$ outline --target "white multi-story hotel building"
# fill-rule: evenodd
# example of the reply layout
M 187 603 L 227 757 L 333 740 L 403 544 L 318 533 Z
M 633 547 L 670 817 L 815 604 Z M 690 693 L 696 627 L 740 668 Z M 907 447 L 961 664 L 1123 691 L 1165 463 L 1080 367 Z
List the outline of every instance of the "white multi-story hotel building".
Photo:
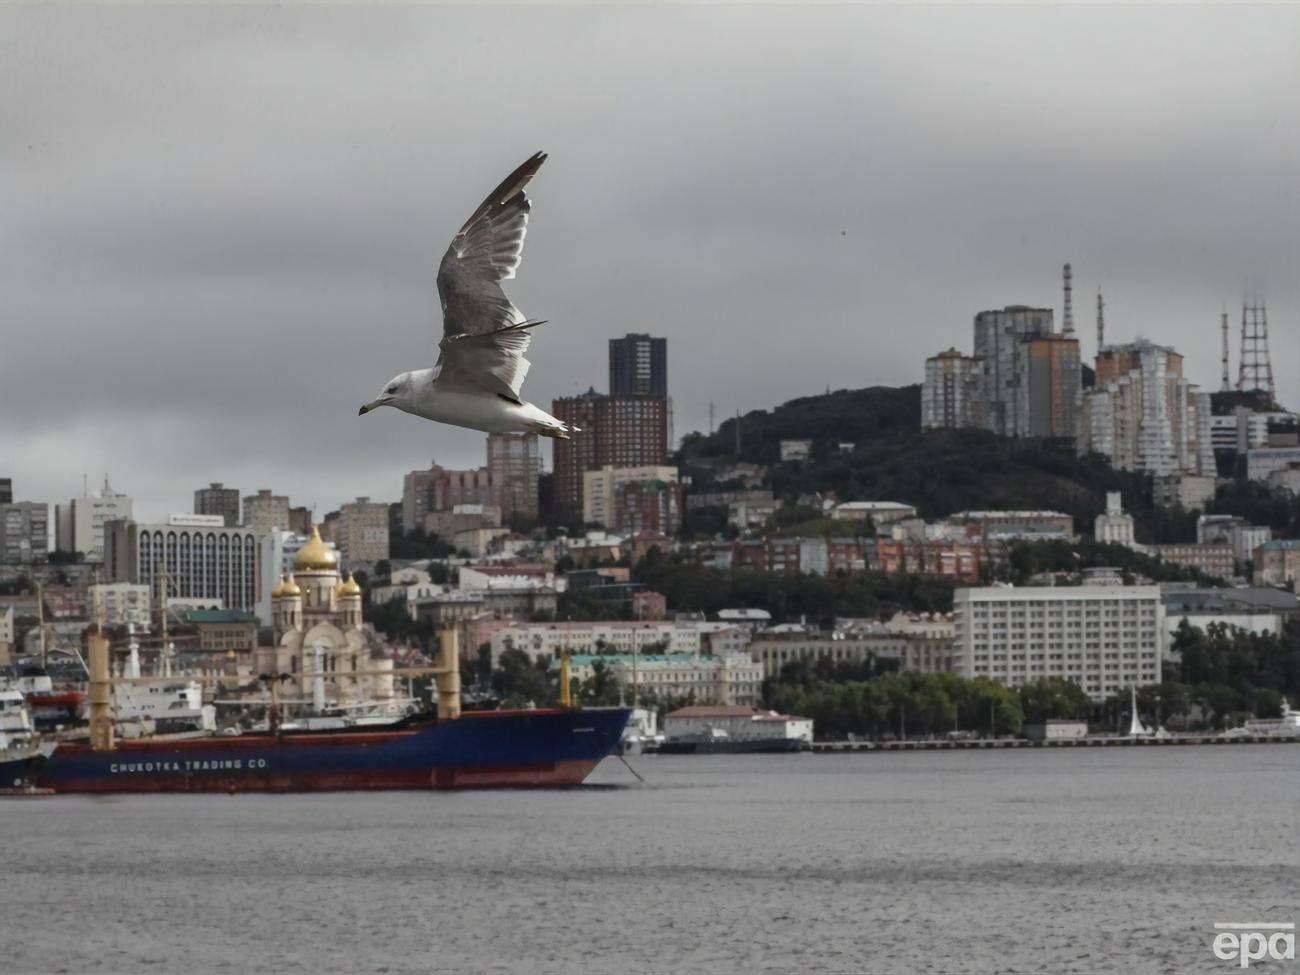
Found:
M 1159 586 L 1105 586 L 1067 587 L 991 587 L 958 589 L 955 594 L 954 670 L 967 678 L 987 677 L 1013 687 L 1044 677 L 1060 677 L 1075 681 L 1097 702 L 1130 686 L 1159 682 L 1166 640 L 1165 611 Z
M 161 577 L 166 576 L 166 595 L 184 598 L 220 599 L 228 609 L 251 610 L 256 606 L 258 583 L 258 544 L 255 534 L 247 529 L 223 527 L 221 516 L 173 515 L 167 524 L 139 524 L 130 520 L 111 520 L 104 525 L 104 565 L 106 581 L 144 584 L 154 593 Z

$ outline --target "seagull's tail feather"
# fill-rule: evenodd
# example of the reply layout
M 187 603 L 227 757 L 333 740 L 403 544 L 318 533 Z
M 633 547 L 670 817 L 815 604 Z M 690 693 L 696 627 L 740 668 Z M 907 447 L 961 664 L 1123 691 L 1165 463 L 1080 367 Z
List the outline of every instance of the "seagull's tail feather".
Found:
M 531 403 L 526 403 L 519 408 L 522 413 L 523 428 L 538 435 L 554 439 L 570 439 L 570 433 L 579 432 L 578 428 L 550 414 Z
M 537 432 L 543 436 L 559 440 L 571 440 L 571 433 L 581 432 L 581 428 L 571 425 L 567 425 L 557 419 L 555 427 L 548 424 L 541 427 Z

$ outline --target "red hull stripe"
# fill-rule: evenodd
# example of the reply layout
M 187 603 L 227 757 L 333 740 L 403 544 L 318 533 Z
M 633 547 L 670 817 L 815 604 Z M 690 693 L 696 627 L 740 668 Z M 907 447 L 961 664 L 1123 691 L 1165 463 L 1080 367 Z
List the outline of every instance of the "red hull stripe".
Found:
M 358 772 L 276 772 L 260 775 L 143 776 L 70 779 L 54 783 L 54 791 L 61 793 L 207 793 L 454 789 L 459 788 L 526 788 L 575 786 L 581 784 L 596 766 L 597 761 L 574 760 L 530 765 L 508 765 L 410 770 L 395 769 Z

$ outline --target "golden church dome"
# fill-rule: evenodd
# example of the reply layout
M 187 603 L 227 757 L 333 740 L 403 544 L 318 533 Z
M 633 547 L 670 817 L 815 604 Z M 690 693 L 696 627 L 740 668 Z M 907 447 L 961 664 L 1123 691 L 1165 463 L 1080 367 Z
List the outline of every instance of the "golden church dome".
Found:
M 345 596 L 362 596 L 362 591 L 360 585 L 356 581 L 354 577 L 349 573 L 346 581 L 341 584 L 340 591 L 340 595 Z
M 281 598 L 301 596 L 301 589 L 291 577 L 287 575 L 282 575 L 279 581 L 272 591 L 272 598 Z
M 295 571 L 320 571 L 337 570 L 338 564 L 338 555 L 328 548 L 321 538 L 318 525 L 313 525 L 312 537 L 298 552 L 295 557 L 294 566 Z

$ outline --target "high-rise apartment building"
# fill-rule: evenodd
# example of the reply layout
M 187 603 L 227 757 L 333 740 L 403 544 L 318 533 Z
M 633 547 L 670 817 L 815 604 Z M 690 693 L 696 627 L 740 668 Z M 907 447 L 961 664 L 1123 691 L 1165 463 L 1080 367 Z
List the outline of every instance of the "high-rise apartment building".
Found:
M 307 536 L 311 535 L 314 522 L 312 509 L 306 506 L 296 506 L 289 509 L 289 530 L 297 534 Z
M 226 609 L 252 610 L 256 602 L 258 583 L 257 537 L 249 529 L 205 524 L 203 515 L 174 516 L 165 524 L 140 524 L 128 519 L 110 520 L 103 527 L 103 556 L 105 581 L 145 584 L 156 595 L 159 580 L 165 575 L 167 597 L 221 599 Z
M 1167 638 L 1164 607 L 1159 586 L 1108 586 L 1000 587 L 957 589 L 954 596 L 954 670 L 966 678 L 987 677 L 1014 688 L 1042 677 L 1062 677 L 1076 683 L 1096 702 L 1134 686 L 1152 684 L 1161 680 L 1161 663 Z
M 553 504 L 558 517 L 573 522 L 582 517 L 583 473 L 607 466 L 626 468 L 665 465 L 668 454 L 668 412 L 666 400 L 648 396 L 606 396 L 590 391 L 579 396 L 553 400 L 552 412 L 556 417 L 581 429 L 570 440 L 554 440 Z
M 982 386 L 983 368 L 981 360 L 963 355 L 954 347 L 926 360 L 924 381 L 922 389 L 922 429 L 973 427 L 983 427 L 984 394 Z
M 1211 476 L 1216 472 L 1211 439 L 1209 396 L 1182 376 L 1182 356 L 1172 350 L 1141 339 L 1128 345 L 1104 347 L 1096 359 L 1097 386 L 1083 394 L 1077 448 L 1080 454 L 1097 453 L 1106 457 L 1115 468 L 1148 472 L 1158 477 L 1184 473 Z
M 46 560 L 49 548 L 49 505 L 42 502 L 0 502 L 0 563 L 19 564 Z
M 1081 387 L 1079 344 L 1073 336 L 1053 333 L 1053 311 L 1011 305 L 1000 311 L 983 311 L 974 320 L 975 355 L 967 358 L 954 348 L 927 359 L 922 394 L 922 429 L 980 427 L 1007 437 L 1074 437 L 1077 433 Z
M 624 337 L 609 340 L 609 387 L 611 396 L 651 396 L 661 398 L 667 397 L 667 370 L 666 339 L 652 337 L 647 334 L 630 334 Z
M 106 474 L 102 488 L 91 495 L 71 499 L 66 505 L 56 505 L 56 549 L 65 552 L 80 552 L 90 561 L 102 561 L 104 541 L 104 525 L 112 520 L 131 519 L 133 512 L 132 498 L 113 492 Z
M 574 523 L 581 517 L 583 475 L 586 471 L 599 469 L 603 464 L 600 458 L 603 440 L 600 430 L 606 397 L 590 388 L 587 393 L 576 396 L 554 399 L 551 413 L 576 429 L 569 440 L 553 440 L 552 508 L 555 516 Z
M 197 514 L 222 516 L 225 527 L 235 527 L 240 525 L 240 497 L 238 489 L 225 487 L 221 482 L 213 482 L 206 488 L 199 489 L 194 492 L 194 501 L 193 512 Z
M 1024 372 L 1027 361 L 1021 347 L 1024 340 L 1053 334 L 1053 313 L 1051 309 L 1014 305 L 998 310 L 980 312 L 974 318 L 974 356 L 982 361 L 984 373 L 982 387 L 984 396 L 983 419 L 985 427 L 995 433 L 1010 437 L 1021 435 L 1029 428 L 1028 402 L 1023 390 L 1028 380 Z
M 290 510 L 288 496 L 274 495 L 270 489 L 260 489 L 257 494 L 243 497 L 243 524 L 259 536 L 266 535 L 275 530 L 284 531 L 290 530 Z
M 1060 334 L 1034 335 L 1021 341 L 1018 352 L 1020 360 L 1017 370 L 1019 378 L 1018 392 L 1021 400 L 1015 412 L 1017 426 L 1013 435 L 1021 437 L 1055 437 L 1072 439 L 1077 435 L 1082 388 L 1079 343 L 1074 337 Z
M 359 497 L 353 502 L 345 503 L 340 507 L 337 519 L 331 527 L 331 532 L 345 567 L 363 563 L 372 564 L 389 558 L 389 522 L 388 505 L 383 502 L 372 502 L 366 497 Z
M 12 478 L 0 478 L 0 504 L 12 503 L 13 499 Z
M 490 468 L 484 467 L 471 470 L 448 470 L 432 462 L 428 470 L 411 472 L 404 476 L 401 524 L 403 531 L 407 533 L 426 526 L 426 516 L 434 512 L 446 511 L 463 504 L 497 504 Z M 508 467 L 511 462 L 503 457 L 502 463 Z
M 538 488 L 541 471 L 540 437 L 532 433 L 494 433 L 487 436 L 487 467 L 492 496 L 504 519 L 536 519 L 538 515 Z

